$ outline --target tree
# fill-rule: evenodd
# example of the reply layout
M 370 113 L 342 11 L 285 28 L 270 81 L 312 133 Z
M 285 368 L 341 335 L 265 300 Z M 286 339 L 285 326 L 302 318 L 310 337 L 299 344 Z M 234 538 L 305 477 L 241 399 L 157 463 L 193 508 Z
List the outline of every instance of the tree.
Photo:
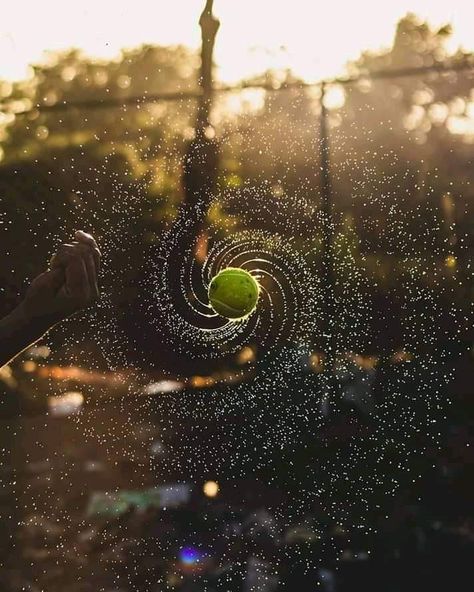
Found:
M 144 47 L 125 51 L 118 61 L 98 62 L 86 59 L 77 49 L 50 55 L 47 64 L 35 66 L 33 78 L 12 85 L 3 106 L 6 113 L 36 105 L 50 107 L 45 111 L 33 109 L 22 115 L 6 115 L 1 146 L 4 157 L 0 170 L 2 213 L 6 226 L 2 241 L 7 253 L 15 256 L 15 270 L 2 270 L 3 285 L 8 285 L 13 293 L 19 293 L 23 278 L 29 277 L 44 264 L 36 259 L 53 248 L 53 236 L 67 236 L 68 230 L 76 226 L 78 219 L 104 239 L 111 230 L 113 221 L 120 217 L 119 188 L 128 187 L 138 198 L 123 205 L 122 214 L 142 219 L 149 231 L 141 233 L 138 242 L 150 240 L 164 220 L 172 216 L 180 197 L 180 167 L 187 128 L 196 107 L 190 101 L 141 104 L 141 99 L 151 94 L 193 90 L 196 77 L 196 55 L 182 47 Z M 77 108 L 58 109 L 63 101 L 78 104 Z M 26 258 L 17 251 L 23 244 L 32 255 Z M 111 107 L 101 107 L 100 103 L 111 98 L 115 101 Z M 130 97 L 138 97 L 136 103 L 126 104 Z

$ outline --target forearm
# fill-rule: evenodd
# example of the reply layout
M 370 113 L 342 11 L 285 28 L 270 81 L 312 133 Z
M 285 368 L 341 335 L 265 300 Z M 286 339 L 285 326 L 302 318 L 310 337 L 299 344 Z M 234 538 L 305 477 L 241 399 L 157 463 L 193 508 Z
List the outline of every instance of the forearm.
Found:
M 40 339 L 47 331 L 50 327 L 44 322 L 29 319 L 24 310 L 22 303 L 7 316 L 0 320 L 0 367 L 6 364 L 28 347 Z

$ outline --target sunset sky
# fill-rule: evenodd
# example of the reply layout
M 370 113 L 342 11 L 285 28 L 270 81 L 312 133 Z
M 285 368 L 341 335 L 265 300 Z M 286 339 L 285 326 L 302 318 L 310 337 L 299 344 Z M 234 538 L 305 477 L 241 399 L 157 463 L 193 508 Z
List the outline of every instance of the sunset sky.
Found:
M 439 4 L 433 0 L 360 0 L 356 2 L 333 0 L 324 4 L 309 0 L 292 0 L 288 2 L 269 0 L 215 0 L 215 14 L 222 21 L 216 48 L 216 59 L 219 79 L 229 82 L 260 72 L 269 67 L 290 67 L 309 81 L 339 74 L 347 60 L 355 58 L 363 49 L 377 49 L 390 46 L 397 21 L 410 10 L 438 26 L 450 21 L 454 27 L 453 48 L 461 45 L 467 49 L 474 49 L 474 2 L 470 0 L 453 0 Z M 114 1 L 82 0 L 76 3 L 61 0 L 23 1 L 6 1 L 0 9 L 0 79 L 19 79 L 26 76 L 28 64 L 41 61 L 44 50 L 57 50 L 75 46 L 81 48 L 89 55 L 99 57 L 114 57 L 123 48 L 148 43 L 168 45 L 180 43 L 195 47 L 199 45 L 200 35 L 197 20 L 204 4 L 204 0 L 152 0 Z

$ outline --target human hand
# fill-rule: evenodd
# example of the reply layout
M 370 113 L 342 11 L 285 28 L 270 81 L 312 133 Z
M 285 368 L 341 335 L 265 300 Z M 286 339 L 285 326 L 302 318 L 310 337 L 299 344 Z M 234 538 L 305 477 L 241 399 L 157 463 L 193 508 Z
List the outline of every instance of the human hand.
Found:
M 20 305 L 21 311 L 27 321 L 39 325 L 44 331 L 79 310 L 85 308 L 91 304 L 98 298 L 99 294 L 97 279 L 100 263 L 100 252 L 93 237 L 82 231 L 76 231 L 75 240 L 69 244 L 63 244 L 52 258 L 49 269 L 34 279 L 28 289 L 24 300 Z

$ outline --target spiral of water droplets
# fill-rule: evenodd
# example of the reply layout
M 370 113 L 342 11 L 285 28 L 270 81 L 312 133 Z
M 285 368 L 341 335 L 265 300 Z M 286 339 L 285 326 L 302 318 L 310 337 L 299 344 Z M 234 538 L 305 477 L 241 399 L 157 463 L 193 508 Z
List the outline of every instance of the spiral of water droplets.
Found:
M 311 245 L 294 244 L 294 239 L 261 230 L 244 230 L 223 236 L 217 227 L 210 226 L 206 229 L 209 247 L 205 259 L 197 260 L 194 247 L 182 248 L 184 238 L 189 229 L 185 223 L 175 226 L 162 243 L 153 278 L 154 307 L 160 311 L 161 321 L 165 319 L 173 345 L 192 356 L 216 357 L 224 352 L 230 353 L 253 341 L 266 352 L 281 341 L 300 343 L 310 339 L 318 329 L 317 322 L 320 297 L 318 276 L 313 262 Z M 239 321 L 231 321 L 217 315 L 210 306 L 208 299 L 208 287 L 213 277 L 227 267 L 242 268 L 250 273 L 258 282 L 261 288 L 258 305 L 254 313 Z

